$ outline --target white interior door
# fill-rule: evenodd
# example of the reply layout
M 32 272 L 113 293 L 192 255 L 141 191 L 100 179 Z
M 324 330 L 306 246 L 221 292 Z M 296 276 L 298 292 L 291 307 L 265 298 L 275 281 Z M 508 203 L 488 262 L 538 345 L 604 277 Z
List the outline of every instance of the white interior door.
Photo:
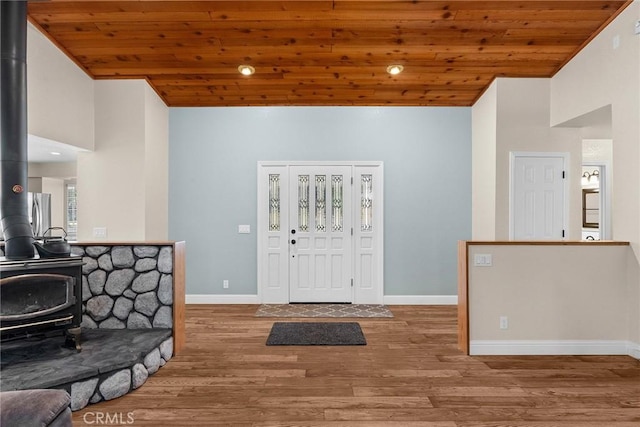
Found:
M 289 302 L 352 302 L 353 297 L 352 284 L 352 185 L 351 166 L 291 166 L 289 176 Z
M 515 155 L 512 159 L 512 208 L 511 212 L 512 230 L 512 240 L 559 240 L 565 237 L 564 227 L 565 211 L 564 156 L 547 156 Z

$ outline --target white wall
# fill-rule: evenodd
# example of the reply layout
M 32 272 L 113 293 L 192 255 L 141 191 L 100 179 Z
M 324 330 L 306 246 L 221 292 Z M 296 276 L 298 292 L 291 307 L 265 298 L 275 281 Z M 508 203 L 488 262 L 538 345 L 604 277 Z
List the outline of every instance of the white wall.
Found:
M 551 122 L 560 125 L 575 118 L 611 105 L 612 120 L 613 157 L 615 182 L 613 190 L 613 239 L 630 240 L 637 254 L 640 247 L 640 195 L 639 188 L 640 174 L 638 166 L 640 158 L 640 68 L 640 36 L 633 34 L 634 24 L 640 17 L 640 1 L 635 1 L 579 54 L 552 79 Z M 613 41 L 618 36 L 621 42 L 618 48 L 614 50 Z
M 76 177 L 77 173 L 77 166 L 76 162 L 58 162 L 42 163 L 30 162 L 28 165 L 28 177 L 52 177 L 68 179 Z
M 496 235 L 496 156 L 497 134 L 497 84 L 495 80 L 472 108 L 472 236 L 473 240 L 494 240 Z
M 604 349 L 604 354 L 628 354 L 635 349 L 640 350 L 640 345 L 632 341 L 630 334 L 628 299 L 632 296 L 627 285 L 628 255 L 632 252 L 629 246 L 603 246 L 595 244 L 576 245 L 469 245 L 469 319 L 472 354 L 546 354 L 595 354 Z M 473 266 L 475 254 L 492 254 L 492 267 Z M 508 329 L 500 329 L 500 316 L 507 316 Z
M 496 183 L 496 240 L 509 240 L 509 183 L 510 177 L 509 154 L 516 151 L 553 152 L 569 153 L 570 157 L 567 172 L 569 190 L 568 239 L 581 240 L 581 189 L 580 185 L 581 169 L 581 143 L 579 131 L 572 129 L 554 129 L 549 125 L 550 93 L 550 79 L 511 79 L 501 78 L 496 80 L 498 85 L 497 142 L 496 160 L 497 164 Z
M 611 109 L 611 135 L 613 147 L 612 230 L 614 240 L 630 241 L 634 252 L 634 261 L 629 263 L 629 304 L 631 308 L 628 322 L 633 340 L 640 344 L 640 278 L 638 274 L 638 259 L 640 255 L 640 152 L 640 36 L 634 34 L 634 25 L 640 18 L 640 1 L 636 0 L 606 28 L 551 80 L 551 123 L 559 125 L 572 125 L 576 119 L 605 108 Z M 619 47 L 614 50 L 614 40 L 619 36 Z
M 29 23 L 27 37 L 28 118 L 28 133 L 90 150 L 94 148 L 94 101 L 93 80 L 70 60 L 41 33 Z
M 582 163 L 591 162 L 609 165 L 611 165 L 613 161 L 613 147 L 612 140 L 608 139 L 582 139 Z
M 95 152 L 78 154 L 78 241 L 94 240 L 93 228 L 106 227 L 108 240 L 141 241 L 152 239 L 163 240 L 167 235 L 167 185 L 168 115 L 167 108 L 149 88 L 147 82 L 140 80 L 95 81 Z
M 640 264 L 638 261 L 638 251 L 636 251 L 636 262 L 629 262 L 630 267 L 629 280 L 631 289 L 630 293 L 632 296 L 629 301 L 631 308 L 632 306 L 630 319 L 631 329 L 631 333 L 635 338 L 635 343 L 640 343 Z M 640 71 L 636 74 L 637 80 L 638 108 L 640 111 Z M 636 64 L 640 70 L 640 43 L 636 42 L 636 53 L 638 60 Z M 635 0 L 634 6 L 636 9 L 635 15 L 640 19 L 640 1 Z M 638 197 L 640 200 L 640 184 L 637 188 Z M 637 140 L 640 145 L 640 134 Z M 638 286 L 633 285 L 638 282 Z M 637 163 L 640 164 L 640 159 Z M 640 236 L 638 238 L 640 241 Z
M 78 154 L 78 241 L 93 239 L 93 227 L 106 227 L 108 240 L 144 240 L 144 234 L 144 88 L 145 82 L 133 80 L 121 81 L 95 81 L 95 152 Z
M 28 133 L 94 151 L 79 153 L 77 165 L 30 164 L 30 176 L 57 178 L 77 177 L 78 191 L 79 239 L 93 239 L 93 227 L 106 227 L 108 240 L 166 240 L 168 231 L 168 109 L 146 82 L 124 80 L 94 81 L 33 26 L 28 26 Z
M 43 192 L 42 191 L 42 178 L 40 177 L 35 177 L 29 176 L 28 179 L 28 188 L 30 192 L 39 193 Z
M 549 121 L 550 97 L 550 79 L 498 78 L 473 107 L 474 151 L 473 163 L 474 185 L 473 234 L 475 240 L 509 240 L 509 221 L 510 153 L 516 151 L 569 153 L 568 178 L 569 187 L 568 238 L 576 240 L 581 239 L 581 194 L 580 190 L 581 162 L 581 140 L 579 130 L 567 128 L 556 129 L 551 127 Z M 492 188 L 486 183 L 480 182 L 485 179 L 492 183 Z
M 145 176 L 145 239 L 150 240 L 166 240 L 168 236 L 168 172 L 168 136 L 169 110 L 149 85 L 145 85 L 145 162 L 144 166 Z

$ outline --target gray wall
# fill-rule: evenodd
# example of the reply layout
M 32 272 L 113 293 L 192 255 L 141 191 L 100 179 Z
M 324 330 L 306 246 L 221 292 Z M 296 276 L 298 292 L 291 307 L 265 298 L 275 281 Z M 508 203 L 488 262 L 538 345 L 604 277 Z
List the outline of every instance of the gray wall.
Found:
M 174 108 L 170 109 L 169 202 L 169 239 L 185 240 L 187 245 L 186 280 L 187 294 L 257 294 L 256 230 L 257 162 L 269 160 L 375 160 L 384 162 L 385 174 L 385 295 L 455 295 L 457 291 L 457 241 L 471 238 L 471 108 L 355 107 L 236 107 L 232 108 Z M 251 234 L 237 234 L 238 224 L 251 224 Z M 230 281 L 229 289 L 221 288 L 224 278 Z

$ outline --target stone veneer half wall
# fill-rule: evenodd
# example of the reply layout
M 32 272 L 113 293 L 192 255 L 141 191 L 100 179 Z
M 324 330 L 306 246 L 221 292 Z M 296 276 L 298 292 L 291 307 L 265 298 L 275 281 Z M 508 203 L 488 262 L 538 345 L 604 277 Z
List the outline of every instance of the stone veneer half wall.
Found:
M 84 262 L 82 284 L 83 314 L 82 328 L 122 329 L 173 328 L 172 312 L 173 298 L 173 247 L 140 245 L 124 246 L 74 246 L 72 248 L 72 255 L 83 256 Z

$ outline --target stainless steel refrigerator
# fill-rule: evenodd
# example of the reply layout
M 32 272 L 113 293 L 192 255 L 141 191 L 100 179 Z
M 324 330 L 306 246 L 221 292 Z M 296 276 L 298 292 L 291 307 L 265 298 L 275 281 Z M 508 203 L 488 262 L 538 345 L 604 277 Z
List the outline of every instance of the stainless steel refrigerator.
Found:
M 41 238 L 46 230 L 51 227 L 51 194 L 47 193 L 36 193 L 28 192 L 28 204 L 29 220 L 31 224 L 33 232 L 35 238 Z

